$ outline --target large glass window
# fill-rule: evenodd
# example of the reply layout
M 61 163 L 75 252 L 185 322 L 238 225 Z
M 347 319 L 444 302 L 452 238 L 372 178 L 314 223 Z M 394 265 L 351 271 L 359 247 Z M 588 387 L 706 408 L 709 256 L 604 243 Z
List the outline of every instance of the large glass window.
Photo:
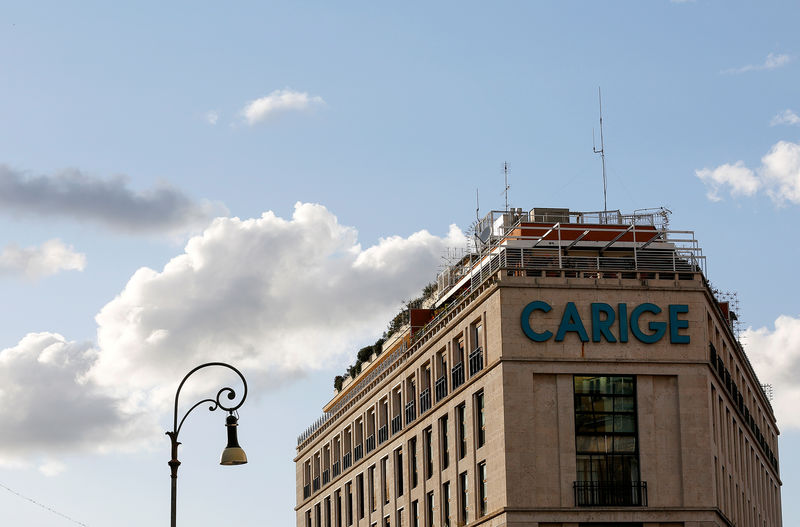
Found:
M 576 495 L 581 505 L 639 505 L 639 465 L 635 378 L 631 376 L 574 376 L 575 427 L 577 466 Z

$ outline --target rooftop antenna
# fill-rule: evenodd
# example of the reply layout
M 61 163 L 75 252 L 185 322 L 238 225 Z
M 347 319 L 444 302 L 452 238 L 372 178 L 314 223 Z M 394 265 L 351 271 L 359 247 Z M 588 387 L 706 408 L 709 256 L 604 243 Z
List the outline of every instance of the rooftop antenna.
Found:
M 476 220 L 480 222 L 479 202 L 479 190 L 480 189 L 476 188 Z
M 600 87 L 598 87 L 598 92 L 600 116 L 600 128 L 601 148 L 597 149 L 595 144 L 594 129 L 593 130 L 593 151 L 596 155 L 598 152 L 601 156 L 604 200 L 604 207 L 603 211 L 607 212 L 607 181 L 605 165 L 604 152 L 603 124 L 602 113 L 602 100 Z
M 510 187 L 508 183 L 508 170 L 509 166 L 507 162 L 504 162 L 503 167 L 504 171 L 505 185 L 504 191 L 505 197 L 505 210 L 507 213 L 509 209 L 508 194 Z

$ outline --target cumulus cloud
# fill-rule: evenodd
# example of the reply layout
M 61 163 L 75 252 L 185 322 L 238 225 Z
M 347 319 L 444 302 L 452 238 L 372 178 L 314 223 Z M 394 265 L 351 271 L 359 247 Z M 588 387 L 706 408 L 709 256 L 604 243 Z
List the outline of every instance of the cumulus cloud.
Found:
M 265 120 L 277 114 L 292 111 L 307 111 L 325 103 L 321 96 L 310 96 L 305 92 L 300 92 L 288 89 L 276 90 L 264 97 L 259 98 L 249 102 L 245 106 L 240 112 L 247 124 L 252 125 Z
M 27 215 L 58 217 L 68 217 L 85 221 L 94 221 L 113 229 L 130 233 L 167 232 L 184 231 L 206 225 L 214 215 L 227 213 L 222 205 L 208 202 L 196 202 L 181 191 L 164 183 L 144 191 L 138 192 L 128 188 L 128 179 L 123 176 L 101 179 L 76 170 L 69 170 L 53 175 L 32 176 L 4 165 L 0 165 L 0 207 L 7 211 Z
M 64 468 L 51 457 L 67 451 L 95 452 L 138 447 L 149 437 L 157 437 L 153 423 L 144 415 L 129 411 L 124 401 L 109 396 L 86 379 L 87 372 L 96 359 L 97 351 L 90 343 L 69 341 L 57 333 L 29 333 L 13 347 L 0 350 L 0 420 L 3 424 L 3 432 L 0 436 L 0 465 L 20 466 L 20 460 L 47 453 L 47 457 L 40 461 L 40 468 L 44 473 L 53 475 Z
M 742 333 L 742 340 L 748 355 L 761 382 L 771 384 L 774 389 L 773 405 L 780 428 L 800 428 L 800 413 L 796 412 L 800 404 L 800 385 L 796 381 L 800 373 L 800 316 L 796 317 L 782 315 L 776 319 L 773 328 L 764 327 L 757 329 L 749 328 Z
M 86 264 L 86 258 L 84 254 L 75 252 L 72 246 L 68 246 L 57 239 L 51 239 L 38 246 L 22 248 L 12 244 L 0 250 L 0 275 L 23 276 L 33 280 L 52 275 L 64 270 L 75 270 L 82 271 Z
M 723 74 L 738 74 L 752 71 L 767 70 L 771 70 L 779 68 L 791 62 L 792 58 L 789 54 L 781 54 L 769 53 L 762 64 L 751 64 L 736 68 L 727 69 L 722 71 Z
M 212 125 L 212 126 L 217 124 L 219 117 L 219 113 L 216 111 L 211 110 L 213 111 L 208 111 L 205 116 L 205 119 L 208 124 Z
M 774 116 L 770 123 L 771 126 L 775 126 L 783 124 L 790 125 L 800 125 L 800 117 L 791 110 L 787 109 L 782 112 Z
M 783 206 L 788 202 L 792 204 L 800 204 L 800 143 L 781 141 L 774 145 L 761 160 L 761 166 L 754 171 L 746 167 L 742 160 L 732 164 L 725 164 L 713 169 L 706 168 L 695 171 L 696 175 L 707 187 L 707 197 L 713 201 L 722 201 L 721 193 L 727 189 L 731 196 L 752 196 L 763 189 L 776 205 Z

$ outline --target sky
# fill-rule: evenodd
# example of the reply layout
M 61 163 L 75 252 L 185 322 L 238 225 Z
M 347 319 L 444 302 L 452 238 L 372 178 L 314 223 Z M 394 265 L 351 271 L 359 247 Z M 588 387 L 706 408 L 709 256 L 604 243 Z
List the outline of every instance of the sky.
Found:
M 0 423 L 0 524 L 42 526 L 136 526 L 166 523 L 169 511 L 169 439 L 174 392 L 180 379 L 199 363 L 221 360 L 235 364 L 248 380 L 249 394 L 240 411 L 239 436 L 251 462 L 235 469 L 217 465 L 225 440 L 224 413 L 196 409 L 181 430 L 178 518 L 183 525 L 294 525 L 296 437 L 317 418 L 332 395 L 332 378 L 354 361 L 356 349 L 376 341 L 394 314 L 436 276 L 447 250 L 462 248 L 478 202 L 481 213 L 504 207 L 503 162 L 509 162 L 510 206 L 602 210 L 604 194 L 599 157 L 592 152 L 592 133 L 598 134 L 598 87 L 602 97 L 609 209 L 669 208 L 671 228 L 694 231 L 708 260 L 708 277 L 717 289 L 738 293 L 743 342 L 762 382 L 772 384 L 779 426 L 784 525 L 800 521 L 800 419 L 800 319 L 797 229 L 800 219 L 800 6 L 795 2 L 682 1 L 558 2 L 146 2 L 8 2 L 0 4 Z M 181 410 L 228 384 L 242 394 L 235 376 L 206 370 L 193 376 L 181 396 Z

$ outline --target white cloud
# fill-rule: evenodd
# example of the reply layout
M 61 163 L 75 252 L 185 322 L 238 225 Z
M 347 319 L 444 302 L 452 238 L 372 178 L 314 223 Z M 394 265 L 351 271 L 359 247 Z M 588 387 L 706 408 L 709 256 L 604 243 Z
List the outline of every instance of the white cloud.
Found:
M 212 125 L 212 126 L 217 124 L 219 117 L 219 113 L 216 111 L 211 110 L 213 111 L 208 111 L 205 116 L 205 119 L 208 124 Z
M 770 123 L 770 126 L 774 126 L 783 124 L 792 125 L 800 125 L 800 116 L 796 115 L 791 109 L 787 109 L 782 112 L 774 116 Z
M 39 471 L 44 475 L 48 477 L 53 477 L 58 475 L 63 472 L 66 468 L 65 464 L 57 460 L 53 459 L 45 459 L 43 463 L 38 467 Z
M 737 74 L 752 71 L 767 70 L 771 70 L 779 68 L 789 63 L 794 58 L 787 54 L 781 54 L 769 53 L 763 63 L 746 65 L 738 68 L 733 68 L 722 71 L 723 74 Z
M 56 274 L 63 270 L 75 270 L 82 271 L 86 264 L 86 258 L 84 254 L 75 252 L 72 246 L 68 246 L 56 238 L 45 242 L 40 246 L 21 248 L 13 244 L 7 246 L 0 251 L 0 275 L 24 276 L 33 280 Z
M 287 89 L 283 90 L 276 90 L 264 97 L 248 102 L 241 111 L 241 113 L 248 125 L 252 125 L 265 120 L 277 114 L 289 111 L 306 111 L 320 105 L 324 104 L 324 100 L 318 96 L 310 96 L 305 92 L 300 92 Z
M 58 463 L 53 462 L 54 456 L 67 451 L 99 452 L 140 447 L 149 437 L 155 438 L 153 422 L 144 415 L 129 412 L 122 401 L 109 396 L 84 377 L 96 359 L 97 351 L 91 344 L 68 341 L 56 333 L 31 333 L 22 338 L 16 346 L 0 350 L 0 420 L 3 424 L 3 432 L 0 436 L 0 466 L 19 466 L 34 462 L 37 456 L 48 455 L 40 462 L 43 472 L 52 474 L 58 471 Z M 29 458 L 31 462 L 19 462 Z
M 0 164 L 0 210 L 22 214 L 50 217 L 68 217 L 83 221 L 93 221 L 115 230 L 136 233 L 173 233 L 182 232 L 206 225 L 213 216 L 228 213 L 220 203 L 196 202 L 181 191 L 164 183 L 140 193 L 128 188 L 128 179 L 123 176 L 101 179 L 76 170 L 69 170 L 53 175 L 33 176 Z
M 732 196 L 740 195 L 751 196 L 758 190 L 760 183 L 751 169 L 744 166 L 743 161 L 738 161 L 734 164 L 724 164 L 712 170 L 707 168 L 696 170 L 696 176 L 705 183 L 708 189 L 707 196 L 711 201 L 719 201 L 723 199 L 718 195 L 724 187 L 729 187 Z
M 746 167 L 742 161 L 738 161 L 734 164 L 725 164 L 713 169 L 706 168 L 695 171 L 696 175 L 708 187 L 707 196 L 712 201 L 721 201 L 720 193 L 727 188 L 732 196 L 753 196 L 762 188 L 777 206 L 785 205 L 787 201 L 793 204 L 800 204 L 800 143 L 781 141 L 774 145 L 761 160 L 761 166 L 755 171 Z
M 791 428 L 800 428 L 800 414 L 797 410 L 800 405 L 800 384 L 796 381 L 800 373 L 800 316 L 796 317 L 782 315 L 774 322 L 774 330 L 764 327 L 757 329 L 748 328 L 741 336 L 749 358 L 761 382 L 771 384 L 774 389 L 773 405 L 779 425 L 782 429 Z

